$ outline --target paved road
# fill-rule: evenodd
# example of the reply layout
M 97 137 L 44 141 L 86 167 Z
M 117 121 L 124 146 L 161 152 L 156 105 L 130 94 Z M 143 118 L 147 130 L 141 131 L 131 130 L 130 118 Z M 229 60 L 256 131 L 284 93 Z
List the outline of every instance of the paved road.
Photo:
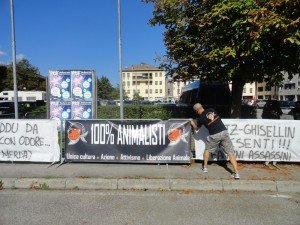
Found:
M 145 225 L 150 224 L 173 224 L 187 225 L 200 224 L 244 224 L 269 225 L 279 224 L 298 225 L 300 220 L 300 195 L 277 195 L 269 193 L 232 193 L 228 192 L 220 193 L 198 192 L 160 192 L 138 191 L 59 191 L 15 190 L 2 190 L 0 193 L 0 225 L 19 224 L 25 225 L 70 224 L 74 225 L 81 224 L 115 224 L 130 225 L 141 224 Z

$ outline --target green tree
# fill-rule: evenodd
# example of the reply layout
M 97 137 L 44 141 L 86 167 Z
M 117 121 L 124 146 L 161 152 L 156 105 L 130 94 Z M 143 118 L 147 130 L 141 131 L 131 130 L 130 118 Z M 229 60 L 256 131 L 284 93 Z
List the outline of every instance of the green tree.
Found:
M 111 96 L 111 95 L 114 90 L 114 89 L 110 82 L 108 78 L 104 76 L 98 78 L 98 82 L 97 87 L 98 98 L 105 99 L 114 99 Z
M 7 79 L 7 75 L 8 77 L 7 72 L 7 67 L 3 65 L 0 65 L 0 91 L 1 93 L 4 89 L 5 91 L 5 82 Z
M 27 59 L 23 59 L 16 64 L 17 80 L 17 86 L 18 90 L 22 91 L 27 90 L 46 90 L 46 81 L 45 77 L 41 76 L 38 68 L 30 64 L 30 63 Z M 7 76 L 5 80 L 3 80 L 4 87 L 3 90 L 13 90 L 13 66 L 11 63 L 7 68 Z M 2 72 L 1 75 L 2 77 Z
M 168 75 L 176 75 L 175 79 L 186 80 L 197 77 L 209 80 L 218 80 L 232 82 L 232 98 L 233 102 L 232 117 L 240 117 L 240 109 L 243 87 L 246 82 L 265 81 L 270 85 L 279 85 L 283 78 L 283 72 L 288 73 L 290 77 L 299 72 L 300 52 L 300 0 L 200 0 L 143 0 L 154 3 L 154 17 L 149 21 L 153 25 L 163 25 L 166 30 L 164 34 L 164 41 L 167 49 L 167 53 L 162 64 L 167 71 Z
M 111 94 L 112 99 L 119 99 L 120 97 L 120 88 L 118 83 L 115 88 L 114 86 L 113 92 Z M 128 97 L 128 96 L 124 89 L 123 90 L 123 98 L 124 100 L 129 98 Z
M 135 92 L 133 95 L 133 100 L 138 100 L 136 101 L 142 100 L 143 100 L 143 99 L 138 92 Z

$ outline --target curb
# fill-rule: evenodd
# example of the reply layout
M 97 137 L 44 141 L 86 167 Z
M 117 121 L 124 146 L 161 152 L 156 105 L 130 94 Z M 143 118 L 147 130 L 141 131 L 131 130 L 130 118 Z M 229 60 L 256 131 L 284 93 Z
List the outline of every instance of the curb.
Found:
M 264 191 L 279 192 L 300 193 L 300 181 L 279 181 L 257 180 L 200 180 L 178 179 L 115 179 L 93 178 L 53 178 L 49 179 L 41 178 L 0 178 L 2 189 L 19 189 L 64 190 L 146 190 L 169 191 L 245 191 Z

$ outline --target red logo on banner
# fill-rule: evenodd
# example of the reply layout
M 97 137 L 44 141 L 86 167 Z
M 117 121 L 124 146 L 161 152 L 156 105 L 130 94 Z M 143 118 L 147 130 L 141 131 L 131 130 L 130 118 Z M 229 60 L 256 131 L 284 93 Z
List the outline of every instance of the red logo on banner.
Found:
M 185 129 L 183 125 L 181 124 L 173 124 L 169 127 L 168 132 L 168 138 L 170 141 L 170 145 L 176 145 L 181 140 L 187 143 L 189 142 L 186 139 L 186 138 L 188 135 L 188 134 Z
M 85 139 L 86 135 L 87 137 L 88 132 L 85 132 L 85 128 L 81 123 L 75 122 L 76 123 L 71 123 L 69 127 L 67 133 L 68 131 L 68 137 L 69 141 L 68 145 L 72 145 L 76 144 L 79 140 L 82 140 L 84 142 L 88 142 Z

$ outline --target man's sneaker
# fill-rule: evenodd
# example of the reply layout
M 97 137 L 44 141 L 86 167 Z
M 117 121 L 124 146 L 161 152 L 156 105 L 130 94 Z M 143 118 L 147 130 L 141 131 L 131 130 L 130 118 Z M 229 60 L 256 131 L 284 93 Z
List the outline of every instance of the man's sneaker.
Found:
M 208 169 L 205 167 L 202 169 L 204 173 L 208 173 Z
M 239 173 L 234 173 L 233 172 L 232 177 L 237 180 L 240 179 Z

